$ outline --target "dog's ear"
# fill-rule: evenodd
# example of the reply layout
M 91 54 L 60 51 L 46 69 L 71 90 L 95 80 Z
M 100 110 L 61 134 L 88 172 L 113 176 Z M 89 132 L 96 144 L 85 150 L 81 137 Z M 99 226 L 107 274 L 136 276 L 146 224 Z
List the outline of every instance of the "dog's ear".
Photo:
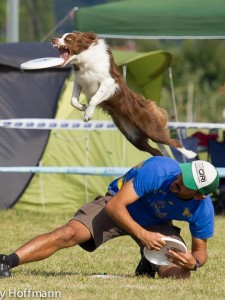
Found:
M 96 34 L 91 32 L 84 32 L 83 34 L 85 37 L 86 38 L 93 43 L 97 43 L 98 38 Z
M 97 38 L 97 35 L 95 33 L 91 32 L 84 32 L 83 34 L 87 37 L 93 40 Z

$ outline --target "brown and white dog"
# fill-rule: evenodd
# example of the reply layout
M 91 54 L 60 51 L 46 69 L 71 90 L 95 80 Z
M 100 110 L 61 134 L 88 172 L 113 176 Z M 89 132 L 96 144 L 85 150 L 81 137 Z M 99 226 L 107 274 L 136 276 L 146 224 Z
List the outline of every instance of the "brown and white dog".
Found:
M 140 150 L 145 151 L 153 155 L 163 155 L 158 149 L 154 148 L 148 144 L 148 138 L 157 143 L 169 145 L 176 148 L 184 155 L 189 158 L 195 157 L 196 153 L 186 149 L 176 140 L 171 139 L 167 130 L 167 114 L 165 110 L 158 107 L 154 101 L 146 100 L 140 95 L 129 89 L 118 69 L 115 63 L 110 49 L 104 40 L 89 32 L 79 33 L 76 32 L 72 33 L 67 33 L 60 37 L 52 39 L 52 46 L 58 48 L 60 55 L 64 60 L 63 66 L 71 62 L 74 66 L 75 78 L 71 104 L 79 110 L 84 111 L 83 121 L 88 122 L 93 116 L 96 106 L 100 107 L 111 116 L 115 124 L 125 136 L 134 146 Z M 81 91 L 85 94 L 88 102 L 87 106 L 80 103 L 79 98 Z

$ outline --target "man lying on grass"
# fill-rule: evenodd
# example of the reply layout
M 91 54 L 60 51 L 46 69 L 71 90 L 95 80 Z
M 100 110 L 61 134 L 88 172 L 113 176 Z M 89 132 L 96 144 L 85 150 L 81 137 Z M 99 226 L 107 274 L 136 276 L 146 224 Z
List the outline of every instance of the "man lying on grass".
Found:
M 136 275 L 146 275 L 154 278 L 156 271 L 160 277 L 189 278 L 191 271 L 204 265 L 207 259 L 207 239 L 212 237 L 214 228 L 214 209 L 209 194 L 218 188 L 219 180 L 217 170 L 209 163 L 205 161 L 195 161 L 191 163 L 184 163 L 180 164 L 171 158 L 159 156 L 150 158 L 131 169 L 124 176 L 112 181 L 105 196 L 99 196 L 92 202 L 86 204 L 76 212 L 74 218 L 64 225 L 51 232 L 37 236 L 9 255 L 0 254 L 0 277 L 7 277 L 11 275 L 10 269 L 26 263 L 42 260 L 50 256 L 58 250 L 77 245 L 90 252 L 95 250 L 101 245 L 109 240 L 120 236 L 129 235 L 140 245 L 142 256 L 136 270 Z M 167 243 L 161 237 L 172 236 L 182 241 L 180 229 L 172 224 L 172 220 L 188 221 L 192 240 L 191 250 L 184 253 L 174 248 L 170 248 L 166 254 L 168 261 L 173 264 L 160 266 L 155 265 L 147 261 L 143 254 L 143 248 L 159 250 Z

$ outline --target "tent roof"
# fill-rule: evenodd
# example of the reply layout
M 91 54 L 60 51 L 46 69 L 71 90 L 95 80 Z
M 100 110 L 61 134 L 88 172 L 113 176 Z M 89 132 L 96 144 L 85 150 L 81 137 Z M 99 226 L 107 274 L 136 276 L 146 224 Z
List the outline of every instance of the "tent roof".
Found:
M 171 64 L 172 58 L 171 53 L 161 50 L 144 53 L 127 52 L 113 51 L 113 55 L 121 73 L 123 74 L 123 66 L 126 66 L 126 81 L 129 87 L 136 92 L 143 95 L 147 99 L 153 99 L 156 101 L 160 99 L 162 83 L 164 74 Z
M 76 14 L 75 25 L 75 30 L 82 31 L 92 31 L 105 37 L 130 38 L 207 38 L 225 38 L 225 0 L 191 0 L 187 1 L 173 0 L 160 0 L 156 1 L 136 0 L 124 0 L 115 2 L 101 5 L 97 5 L 86 8 L 80 8 Z

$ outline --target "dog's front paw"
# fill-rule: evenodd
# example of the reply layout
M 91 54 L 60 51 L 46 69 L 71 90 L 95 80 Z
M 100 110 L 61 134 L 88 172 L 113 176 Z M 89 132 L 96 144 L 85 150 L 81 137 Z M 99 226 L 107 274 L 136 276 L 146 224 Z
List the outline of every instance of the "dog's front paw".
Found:
M 80 103 L 77 98 L 73 97 L 71 101 L 72 106 L 81 111 L 85 111 L 87 107 L 87 106 Z
M 86 122 L 90 121 L 92 118 L 92 116 L 89 116 L 85 114 L 83 118 L 83 121 Z
M 94 109 L 93 109 L 89 107 L 88 107 L 85 112 L 84 115 L 83 119 L 86 123 L 87 122 L 92 119 L 94 113 Z
M 80 105 L 76 107 L 77 109 L 81 111 L 85 111 L 87 107 L 88 106 L 84 105 L 80 104 Z

